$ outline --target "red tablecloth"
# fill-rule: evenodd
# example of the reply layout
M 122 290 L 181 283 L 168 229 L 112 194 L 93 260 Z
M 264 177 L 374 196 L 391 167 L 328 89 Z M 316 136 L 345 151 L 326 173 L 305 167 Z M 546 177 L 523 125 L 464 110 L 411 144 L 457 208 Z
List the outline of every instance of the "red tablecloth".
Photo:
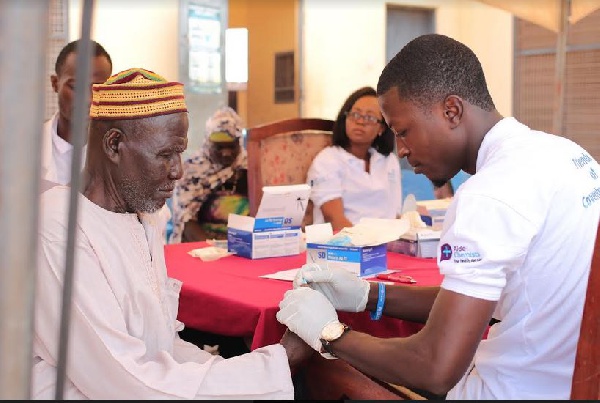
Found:
M 180 298 L 178 319 L 188 327 L 213 333 L 229 336 L 252 337 L 252 349 L 279 342 L 286 328 L 276 320 L 278 305 L 286 291 L 292 288 L 292 283 L 288 281 L 261 278 L 258 276 L 282 270 L 301 267 L 306 261 L 305 253 L 292 256 L 253 260 L 236 256 L 230 256 L 211 262 L 205 262 L 188 254 L 190 250 L 206 246 L 203 242 L 165 245 L 166 264 L 169 276 L 181 280 L 183 284 Z M 380 321 L 372 321 L 368 312 L 356 313 L 339 312 L 340 320 L 357 330 L 366 332 L 379 337 L 408 336 L 419 330 L 421 325 L 416 323 L 383 317 Z M 417 281 L 417 285 L 440 285 L 442 278 L 438 271 L 435 259 L 416 258 L 396 253 L 388 252 L 388 269 L 402 269 L 403 274 L 412 275 Z

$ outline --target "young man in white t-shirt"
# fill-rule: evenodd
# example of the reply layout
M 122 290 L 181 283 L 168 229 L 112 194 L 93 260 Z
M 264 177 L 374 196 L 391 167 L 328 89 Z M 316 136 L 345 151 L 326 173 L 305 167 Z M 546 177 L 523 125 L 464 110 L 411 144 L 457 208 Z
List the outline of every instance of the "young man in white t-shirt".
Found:
M 386 66 L 379 79 L 377 94 L 384 118 L 397 137 L 401 157 L 406 157 L 415 170 L 433 181 L 446 181 L 462 170 L 472 175 L 458 190 L 446 213 L 437 258 L 444 279 L 440 287 L 392 286 L 367 282 L 342 269 L 328 270 L 310 265 L 299 271 L 294 289 L 285 293 L 277 319 L 317 349 L 331 353 L 373 377 L 455 399 L 569 399 L 575 357 L 591 261 L 600 213 L 600 166 L 585 149 L 566 138 L 530 129 L 513 118 L 500 116 L 491 98 L 481 66 L 475 54 L 463 44 L 441 34 L 422 35 L 407 44 Z M 421 331 L 409 337 L 382 339 L 348 329 L 338 321 L 336 311 L 372 311 L 376 320 L 381 314 L 426 323 Z
M 77 51 L 80 41 L 76 40 L 69 43 L 60 51 L 55 63 L 55 74 L 50 76 L 52 88 L 57 95 L 59 109 L 52 118 L 45 122 L 43 130 L 42 165 L 42 179 L 62 185 L 70 184 L 71 179 L 71 162 L 73 150 L 71 127 L 71 118 L 75 93 L 76 65 Z M 103 46 L 92 40 L 91 84 L 99 84 L 104 82 L 112 75 L 112 59 Z M 86 146 L 83 147 L 82 168 L 85 163 Z M 87 132 L 85 142 L 87 144 Z

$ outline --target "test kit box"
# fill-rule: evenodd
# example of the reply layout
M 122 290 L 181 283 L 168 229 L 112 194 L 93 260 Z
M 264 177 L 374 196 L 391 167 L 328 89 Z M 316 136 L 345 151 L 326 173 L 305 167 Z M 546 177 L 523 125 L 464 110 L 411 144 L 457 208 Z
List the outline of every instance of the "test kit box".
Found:
M 343 246 L 314 243 L 307 243 L 307 263 L 316 263 L 323 267 L 340 267 L 350 271 L 359 276 L 366 276 L 382 272 L 387 270 L 387 255 L 386 244 L 382 244 L 373 246 Z
M 426 258 L 436 258 L 441 232 L 440 230 L 434 230 L 431 228 L 412 228 L 396 240 L 388 243 L 386 248 L 390 251 L 405 254 L 410 256 Z
M 229 213 L 228 220 L 228 228 L 227 245 L 228 251 L 240 256 L 252 259 L 275 257 L 299 254 L 303 249 L 302 231 L 300 227 L 305 213 L 311 186 L 305 184 L 301 185 L 277 186 L 263 187 L 263 196 L 256 217 L 244 216 Z
M 441 199 L 418 201 L 416 202 L 418 211 L 423 221 L 434 230 L 441 230 L 444 222 L 445 215 L 449 205 L 452 200 L 451 198 L 444 198 L 446 199 Z
M 327 223 L 309 225 L 305 227 L 306 237 L 307 263 L 316 263 L 320 266 L 326 268 L 336 267 L 343 268 L 359 276 L 368 276 L 387 270 L 387 243 L 398 238 L 410 228 L 410 222 L 406 219 L 392 219 L 362 218 L 358 223 L 351 227 L 344 228 L 334 235 L 331 224 Z
M 233 252 L 239 256 L 255 259 L 299 254 L 301 250 L 301 231 L 299 227 L 283 225 L 285 220 L 283 217 L 278 217 L 258 219 L 246 216 L 240 216 L 232 214 L 237 217 L 229 217 L 228 228 L 228 251 Z

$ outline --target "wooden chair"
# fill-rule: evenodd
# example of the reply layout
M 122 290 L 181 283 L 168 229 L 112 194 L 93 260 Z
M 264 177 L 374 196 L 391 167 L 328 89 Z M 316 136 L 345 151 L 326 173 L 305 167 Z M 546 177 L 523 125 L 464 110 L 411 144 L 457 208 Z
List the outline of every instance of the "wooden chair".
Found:
M 579 339 L 577 346 L 576 358 L 572 382 L 571 396 L 571 400 L 600 400 L 600 297 L 596 293 L 600 288 L 600 226 L 599 224 L 594 250 L 588 282 Z
M 304 385 L 308 399 L 313 400 L 427 400 L 427 398 L 405 387 L 394 385 L 380 381 L 361 372 L 342 360 L 328 360 L 316 353 L 307 363 L 304 369 Z
M 274 122 L 250 128 L 247 135 L 248 175 L 248 187 L 250 216 L 255 216 L 262 197 L 262 186 L 302 184 L 306 182 L 306 175 L 312 161 L 318 152 L 332 143 L 332 130 L 334 122 L 331 120 L 315 118 L 293 118 Z M 312 212 L 307 210 L 306 219 L 312 222 Z M 312 209 L 312 203 L 308 204 Z

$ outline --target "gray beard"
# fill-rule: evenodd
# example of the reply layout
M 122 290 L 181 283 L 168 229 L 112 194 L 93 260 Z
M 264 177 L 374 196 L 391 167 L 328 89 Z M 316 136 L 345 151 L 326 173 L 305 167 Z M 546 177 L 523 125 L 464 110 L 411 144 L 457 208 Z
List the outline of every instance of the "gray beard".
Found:
M 121 188 L 122 196 L 126 204 L 128 210 L 130 209 L 137 213 L 142 212 L 151 213 L 156 211 L 163 206 L 159 206 L 157 201 L 146 196 L 151 192 L 138 182 L 127 179 L 124 179 Z

